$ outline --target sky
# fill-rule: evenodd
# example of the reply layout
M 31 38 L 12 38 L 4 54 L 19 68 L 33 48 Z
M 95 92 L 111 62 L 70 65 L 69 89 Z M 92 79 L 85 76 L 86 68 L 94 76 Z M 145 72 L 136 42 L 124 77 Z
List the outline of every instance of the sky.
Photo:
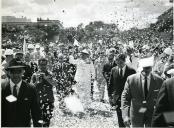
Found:
M 158 16 L 171 7 L 173 5 L 167 0 L 2 0 L 2 6 L 1 11 L 3 16 L 13 16 L 20 17 L 24 16 L 32 20 L 32 21 L 36 21 L 37 17 L 40 17 L 45 19 L 49 18 L 50 19 L 56 19 L 62 21 L 64 27 L 75 27 L 81 23 L 85 25 L 92 21 L 102 21 L 106 23 L 113 23 L 117 24 L 120 30 L 127 30 L 131 28 L 137 26 L 135 27 L 141 28 L 148 27 L 149 24 L 156 22 Z

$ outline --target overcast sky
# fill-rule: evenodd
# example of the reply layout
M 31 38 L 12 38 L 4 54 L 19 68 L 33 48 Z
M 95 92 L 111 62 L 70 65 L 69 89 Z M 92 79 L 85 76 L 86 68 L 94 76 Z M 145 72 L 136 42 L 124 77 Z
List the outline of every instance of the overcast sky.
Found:
M 37 17 L 47 18 L 52 19 L 57 19 L 63 22 L 64 27 L 76 26 L 81 23 L 87 24 L 91 21 L 101 20 L 107 23 L 114 23 L 118 24 L 119 28 L 123 30 L 124 29 L 128 29 L 134 26 L 141 28 L 146 27 L 150 23 L 155 22 L 157 17 L 173 5 L 168 0 L 2 0 L 2 15 L 7 16 L 13 16 L 20 17 L 25 16 L 33 21 L 36 21 Z

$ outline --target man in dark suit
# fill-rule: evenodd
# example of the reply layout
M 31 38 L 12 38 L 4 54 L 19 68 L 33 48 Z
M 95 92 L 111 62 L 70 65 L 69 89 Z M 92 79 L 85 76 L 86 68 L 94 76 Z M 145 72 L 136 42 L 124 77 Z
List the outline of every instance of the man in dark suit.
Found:
M 43 127 L 49 127 L 51 118 L 52 118 L 52 114 L 54 106 L 54 99 L 53 90 L 53 86 L 56 86 L 56 82 L 53 80 L 53 76 L 51 72 L 49 71 L 48 70 L 48 60 L 45 58 L 41 58 L 38 60 L 39 70 L 37 72 L 32 75 L 31 82 L 33 84 L 36 86 L 37 93 L 38 95 L 38 99 L 40 107 L 40 108 L 42 111 Z
M 109 96 L 110 102 L 112 106 L 116 107 L 116 110 L 118 118 L 119 127 L 125 127 L 122 117 L 121 108 L 120 110 L 121 104 L 121 95 L 124 88 L 125 83 L 128 76 L 136 73 L 136 71 L 132 68 L 128 66 L 125 64 L 126 60 L 126 55 L 124 54 L 119 54 L 116 59 L 117 66 L 113 68 L 112 68 L 111 72 L 110 83 L 108 90 L 109 90 Z
M 167 121 L 167 119 L 165 119 L 165 114 L 168 115 L 168 114 L 170 115 L 169 118 L 171 117 L 171 120 L 173 120 L 174 118 L 174 77 L 172 78 L 171 78 L 165 81 L 164 82 L 159 92 L 157 100 L 156 107 L 154 111 L 152 123 L 152 127 L 170 127 L 168 126 L 174 127 L 174 122 L 172 121 Z
M 121 102 L 122 107 L 122 111 L 124 122 L 126 126 L 129 126 L 131 122 L 132 127 L 150 127 L 151 125 L 152 115 L 156 101 L 157 96 L 160 88 L 162 85 L 163 79 L 152 73 L 153 60 L 150 58 L 146 58 L 141 60 L 144 60 L 140 62 L 142 62 L 141 65 L 143 68 L 143 70 L 139 73 L 132 75 L 128 77 L 122 94 Z
M 108 62 L 105 64 L 104 64 L 103 68 L 102 73 L 106 81 L 107 85 L 107 90 L 109 87 L 109 81 L 110 83 L 109 79 L 110 81 L 111 69 L 116 66 L 116 64 L 114 60 L 114 52 L 110 51 L 109 50 L 108 57 Z M 110 93 L 108 89 L 108 95 Z
M 30 120 L 31 122 L 31 115 L 32 117 L 34 127 L 39 127 L 41 126 L 39 122 L 39 121 L 41 117 L 41 112 L 39 108 L 39 103 L 38 105 L 37 98 L 36 89 L 31 85 L 22 80 L 22 76 L 24 72 L 24 64 L 20 61 L 16 59 L 14 59 L 10 61 L 9 65 L 6 69 L 9 74 L 9 80 L 2 80 L 1 85 L 2 90 L 1 103 L 1 119 L 2 127 L 30 127 L 31 125 Z

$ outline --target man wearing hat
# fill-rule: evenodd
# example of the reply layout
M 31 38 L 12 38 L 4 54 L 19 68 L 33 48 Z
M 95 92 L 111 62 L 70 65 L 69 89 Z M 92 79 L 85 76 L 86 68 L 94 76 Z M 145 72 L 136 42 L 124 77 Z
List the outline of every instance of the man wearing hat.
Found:
M 48 71 L 48 60 L 45 58 L 41 58 L 38 60 L 39 70 L 35 73 L 34 73 L 31 79 L 31 83 L 33 83 L 36 87 L 40 108 L 42 111 L 43 126 L 45 127 L 49 127 L 50 123 L 50 119 L 52 118 L 52 114 L 54 106 L 54 101 L 53 90 L 53 86 L 55 86 L 55 81 L 51 78 L 53 77 L 52 73 Z
M 81 55 L 81 59 L 78 60 L 77 66 L 77 70 L 75 75 L 75 79 L 77 83 L 76 87 L 76 91 L 79 96 L 79 98 L 81 101 L 84 107 L 84 109 L 87 109 L 90 105 L 92 103 L 93 93 L 93 84 L 95 77 L 95 69 L 93 64 L 89 57 L 90 57 L 89 51 L 87 49 L 83 49 L 85 50 L 82 50 Z
M 13 50 L 9 49 L 6 49 L 5 54 L 4 52 L 5 58 L 6 59 L 2 62 L 1 67 L 2 65 L 2 73 L 1 78 L 4 79 L 8 77 L 8 75 L 5 69 L 8 67 L 9 63 L 13 58 Z
M 19 59 L 21 61 L 25 60 L 24 59 L 24 53 L 21 51 L 17 51 L 15 54 L 15 58 Z
M 122 111 L 124 122 L 126 126 L 132 125 L 132 127 L 149 127 L 151 126 L 152 116 L 154 108 L 156 101 L 157 96 L 160 88 L 161 88 L 163 81 L 160 77 L 152 73 L 153 59 L 151 58 L 145 58 L 140 61 L 142 68 L 143 68 L 141 72 L 130 76 L 128 77 L 122 94 L 121 103 Z
M 2 92 L 1 99 L 1 119 L 2 127 L 30 127 L 31 125 L 31 119 L 32 117 L 34 127 L 39 126 L 37 127 L 42 126 L 38 123 L 39 119 L 40 121 L 41 115 L 38 102 L 37 103 L 37 98 L 36 89 L 31 85 L 22 80 L 22 76 L 24 72 L 24 64 L 20 61 L 16 59 L 12 59 L 9 63 L 8 67 L 6 69 L 9 75 L 9 80 L 2 80 L 1 85 Z
M 121 106 L 121 95 L 124 88 L 124 87 L 127 77 L 131 75 L 136 73 L 136 71 L 132 68 L 130 66 L 126 65 L 126 55 L 124 54 L 119 54 L 116 58 L 116 60 L 117 66 L 112 68 L 110 78 L 110 82 L 108 87 L 108 91 L 110 103 L 113 108 L 115 107 L 117 114 L 119 127 L 125 127 L 122 116 L 122 113 L 120 108 Z
M 154 72 L 163 78 L 166 79 L 165 72 L 166 69 L 168 65 L 168 61 L 170 56 L 172 56 L 172 49 L 170 48 L 166 48 L 163 53 L 162 56 L 159 61 L 157 61 L 154 67 Z

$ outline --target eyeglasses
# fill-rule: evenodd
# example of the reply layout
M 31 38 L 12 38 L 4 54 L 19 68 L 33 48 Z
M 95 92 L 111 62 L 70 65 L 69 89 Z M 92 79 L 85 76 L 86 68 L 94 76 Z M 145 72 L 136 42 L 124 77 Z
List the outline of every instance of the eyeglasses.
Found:
M 11 69 L 9 72 L 12 74 L 18 74 L 22 73 L 22 69 Z

